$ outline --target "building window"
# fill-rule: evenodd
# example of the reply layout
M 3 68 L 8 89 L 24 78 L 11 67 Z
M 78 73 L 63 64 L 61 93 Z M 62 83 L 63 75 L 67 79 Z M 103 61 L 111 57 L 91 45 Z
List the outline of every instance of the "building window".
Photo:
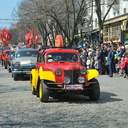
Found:
M 127 10 L 126 9 L 125 7 L 124 9 L 124 14 L 125 14 Z
M 113 12 L 113 15 L 116 16 L 116 12 Z
M 118 16 L 119 14 L 119 9 L 117 12 Z

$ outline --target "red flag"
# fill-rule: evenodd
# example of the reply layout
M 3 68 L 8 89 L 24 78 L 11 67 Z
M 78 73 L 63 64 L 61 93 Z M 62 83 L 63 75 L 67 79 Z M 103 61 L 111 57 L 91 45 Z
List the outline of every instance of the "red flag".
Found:
M 39 33 L 38 33 L 33 30 L 29 30 L 26 34 L 25 36 L 26 44 L 28 47 L 32 47 L 30 46 L 34 43 L 35 44 L 39 42 L 40 41 L 40 37 Z
M 0 37 L 4 45 L 8 45 L 9 41 L 12 39 L 12 35 L 11 34 L 7 28 L 4 28 L 1 32 Z
M 56 35 L 55 42 L 55 47 L 64 47 L 64 44 L 62 35 Z
M 30 31 L 28 31 L 25 36 L 26 43 L 27 47 L 31 47 L 33 40 L 33 33 Z

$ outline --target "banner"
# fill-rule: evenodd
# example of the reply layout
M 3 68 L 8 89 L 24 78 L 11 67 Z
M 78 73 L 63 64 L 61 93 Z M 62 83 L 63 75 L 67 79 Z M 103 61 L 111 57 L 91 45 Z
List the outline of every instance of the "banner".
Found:
M 40 42 L 41 39 L 39 33 L 34 30 L 29 30 L 26 34 L 25 36 L 26 44 L 29 48 L 30 46 L 31 48 L 32 44 L 36 44 Z

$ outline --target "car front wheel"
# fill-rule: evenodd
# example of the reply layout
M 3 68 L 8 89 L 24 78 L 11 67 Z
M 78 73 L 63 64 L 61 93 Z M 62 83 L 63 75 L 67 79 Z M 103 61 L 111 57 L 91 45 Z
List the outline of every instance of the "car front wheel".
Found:
M 49 98 L 49 92 L 47 86 L 44 82 L 43 80 L 40 81 L 39 92 L 39 97 L 41 102 L 48 102 Z
M 96 101 L 99 100 L 100 96 L 100 88 L 99 83 L 97 79 L 93 79 L 89 82 L 92 82 L 90 86 L 89 85 L 88 93 L 89 97 L 92 101 Z

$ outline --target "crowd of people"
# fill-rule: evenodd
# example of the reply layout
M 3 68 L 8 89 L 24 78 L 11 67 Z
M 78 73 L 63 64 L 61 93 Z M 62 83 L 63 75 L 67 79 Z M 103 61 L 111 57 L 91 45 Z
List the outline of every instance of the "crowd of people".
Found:
M 111 77 L 113 77 L 113 75 L 117 74 L 126 78 L 128 78 L 128 49 L 126 49 L 124 45 L 120 43 L 119 45 L 107 44 L 103 44 L 93 47 L 95 46 L 87 46 L 86 48 L 82 48 L 80 49 L 82 62 L 85 66 L 85 67 L 89 68 L 93 68 L 98 69 L 100 74 L 103 75 L 103 74 L 107 74 Z
M 121 43 L 117 45 L 111 44 L 104 44 L 104 43 L 97 46 L 89 45 L 84 48 L 80 48 L 81 58 L 83 64 L 87 69 L 92 68 L 94 68 L 98 70 L 101 75 L 106 74 L 110 76 L 111 77 L 113 77 L 113 75 L 118 74 L 120 76 L 124 76 L 122 77 L 128 78 L 128 48 L 127 48 Z M 0 60 L 2 59 L 0 54 Z

